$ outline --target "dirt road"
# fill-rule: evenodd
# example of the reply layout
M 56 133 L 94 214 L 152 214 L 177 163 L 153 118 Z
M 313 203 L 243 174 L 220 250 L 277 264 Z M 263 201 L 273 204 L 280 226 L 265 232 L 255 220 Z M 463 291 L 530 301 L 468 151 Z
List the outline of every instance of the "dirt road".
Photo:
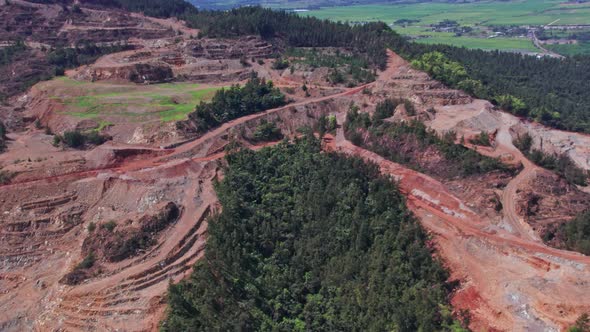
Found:
M 73 330 L 96 329 L 125 329 L 131 320 L 137 328 L 155 330 L 164 306 L 163 299 L 169 280 L 176 281 L 189 274 L 192 264 L 202 257 L 207 229 L 206 217 L 218 207 L 212 183 L 219 177 L 217 159 L 224 157 L 224 153 L 210 147 L 241 125 L 275 113 L 288 112 L 296 107 L 341 99 L 355 99 L 364 88 L 378 89 L 387 86 L 399 67 L 407 65 L 391 52 L 389 65 L 376 82 L 324 97 L 311 98 L 282 107 L 236 119 L 174 149 L 150 149 L 151 155 L 108 167 L 33 179 L 27 182 L 0 187 L 0 191 L 7 194 L 25 187 L 36 189 L 46 184 L 60 188 L 81 188 L 85 182 L 98 193 L 96 199 L 89 202 L 89 215 L 98 215 L 110 211 L 120 214 L 125 207 L 123 201 L 135 210 L 142 202 L 138 198 L 159 196 L 178 201 L 184 208 L 181 218 L 164 235 L 160 244 L 138 259 L 109 265 L 109 274 L 75 287 L 59 286 L 55 276 L 69 270 L 79 256 L 64 252 L 68 247 L 53 239 L 44 242 L 55 247 L 40 247 L 47 262 L 61 262 L 36 268 L 34 276 L 21 282 L 17 277 L 9 296 L 0 296 L 0 305 L 39 314 L 32 325 L 39 330 L 62 328 Z M 523 171 L 508 184 L 502 195 L 506 229 L 490 230 L 490 221 L 471 209 L 437 180 L 387 160 L 346 140 L 340 127 L 330 146 L 344 153 L 377 163 L 384 174 L 390 175 L 397 180 L 410 208 L 433 237 L 439 254 L 450 270 L 453 278 L 462 282 L 452 301 L 456 307 L 469 309 L 473 316 L 472 329 L 548 331 L 558 330 L 574 321 L 581 312 L 590 311 L 590 258 L 576 253 L 549 248 L 542 243 L 516 212 L 515 197 L 519 184 L 535 175 L 536 168 L 512 145 L 510 131 L 513 119 L 506 116 L 496 138 L 498 146 L 493 152 L 499 155 L 509 153 L 524 166 Z M 63 241 L 81 242 L 85 235 L 80 230 Z M 339 125 L 345 121 L 346 111 L 343 107 L 336 112 Z M 46 280 L 48 286 L 43 292 L 39 291 L 38 280 Z M 28 298 L 26 303 L 14 302 L 20 294 Z M 12 319 L 0 313 L 0 322 Z M 113 149 L 126 149 L 115 145 Z M 258 149 L 266 145 L 250 147 Z

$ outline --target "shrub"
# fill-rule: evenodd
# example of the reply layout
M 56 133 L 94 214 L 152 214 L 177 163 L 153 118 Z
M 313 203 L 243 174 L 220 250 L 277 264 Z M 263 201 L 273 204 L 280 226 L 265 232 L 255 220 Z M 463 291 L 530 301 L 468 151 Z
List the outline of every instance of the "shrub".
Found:
M 414 104 L 409 100 L 404 100 L 404 106 L 408 115 L 412 116 L 416 115 L 416 110 Z
M 8 184 L 16 174 L 12 172 L 4 170 L 0 170 L 0 185 Z
M 5 139 L 6 137 L 6 132 L 7 134 L 6 128 L 2 121 L 0 121 L 0 139 Z
M 390 98 L 380 102 L 376 105 L 375 111 L 373 117 L 373 121 L 379 121 L 383 119 L 388 118 L 394 115 L 394 112 L 397 106 L 399 105 L 400 101 L 396 99 L 392 99 Z
M 240 64 L 244 67 L 250 67 L 251 65 L 248 61 L 246 57 L 244 56 L 243 55 L 240 59 Z
M 328 76 L 328 81 L 333 84 L 341 84 L 345 82 L 345 78 L 343 74 L 338 69 L 335 69 L 331 70 Z
M 490 136 L 487 132 L 483 131 L 482 132 L 472 139 L 471 138 L 470 142 L 475 145 L 486 146 L 491 146 Z
M 105 136 L 101 135 L 96 131 L 92 131 L 87 134 L 83 135 L 85 136 L 85 141 L 90 144 L 97 145 L 103 144 L 107 139 Z
M 117 223 L 115 221 L 111 220 L 112 221 L 108 221 L 108 222 L 101 225 L 101 228 L 104 229 L 108 230 L 109 232 L 113 232 L 117 225 Z
M 93 252 L 90 252 L 76 267 L 75 269 L 77 270 L 82 269 L 88 269 L 94 266 L 96 260 L 95 256 Z
M 276 70 L 282 70 L 288 68 L 290 64 L 288 60 L 280 58 L 273 63 L 272 68 Z
M 69 147 L 75 148 L 79 148 L 83 146 L 85 142 L 85 138 L 83 134 L 80 132 L 76 130 L 77 131 L 68 131 L 64 132 L 63 137 L 63 143 Z
M 57 146 L 62 143 L 69 147 L 78 149 L 83 148 L 86 144 L 99 145 L 103 143 L 108 140 L 107 136 L 101 135 L 96 131 L 91 131 L 87 133 L 83 133 L 77 130 L 72 131 L 65 131 L 62 136 L 56 135 L 54 136 L 53 145 Z

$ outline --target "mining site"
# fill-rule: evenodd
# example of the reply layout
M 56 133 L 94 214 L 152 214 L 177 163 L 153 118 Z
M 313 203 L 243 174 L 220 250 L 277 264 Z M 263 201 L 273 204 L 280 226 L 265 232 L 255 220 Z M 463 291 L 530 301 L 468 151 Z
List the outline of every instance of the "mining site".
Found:
M 418 69 L 392 49 L 388 49 L 385 69 L 372 69 L 374 80 L 355 79 L 345 69 L 340 79 L 330 79 L 334 69 L 321 63 L 310 65 L 311 54 L 347 57 L 351 49 L 334 47 L 292 48 L 254 34 L 232 38 L 206 36 L 177 18 L 158 18 L 101 5 L 99 1 L 54 3 L 41 1 L 5 0 L 0 2 L 0 41 L 11 47 L 17 38 L 25 50 L 9 64 L 0 67 L 0 90 L 5 97 L 0 108 L 0 119 L 6 128 L 5 149 L 0 155 L 0 309 L 0 331 L 157 331 L 166 314 L 168 287 L 189 277 L 196 263 L 205 257 L 210 219 L 224 210 L 214 188 L 225 178 L 226 156 L 235 147 L 257 151 L 302 138 L 302 128 L 318 128 L 318 122 L 329 119 L 336 122 L 326 133 L 313 130 L 325 153 L 337 153 L 377 164 L 381 173 L 395 181 L 408 207 L 428 235 L 434 252 L 457 284 L 449 299 L 455 313 L 465 310 L 471 313 L 467 328 L 476 331 L 564 331 L 590 309 L 590 257 L 568 249 L 558 230 L 590 206 L 590 190 L 532 162 L 513 142 L 526 135 L 532 147 L 549 154 L 566 154 L 579 170 L 590 171 L 590 135 L 554 129 L 504 111 L 495 104 L 450 87 Z M 464 174 L 457 173 L 457 161 L 411 136 L 395 139 L 367 128 L 347 126 L 351 110 L 371 117 L 385 100 L 396 100 L 393 112 L 380 121 L 386 125 L 410 124 L 423 126 L 431 136 L 453 135 L 446 144 L 462 146 L 475 155 L 502 163 L 501 169 Z M 281 91 L 286 104 L 227 120 L 204 131 L 193 118 L 196 105 L 216 99 L 217 94 L 255 78 Z M 69 66 L 58 75 L 44 73 L 51 68 L 50 50 L 83 42 L 109 50 L 84 64 Z M 257 139 L 261 125 L 272 123 L 278 133 L 274 139 Z M 24 82 L 44 74 L 44 78 L 22 89 Z M 404 159 L 390 159 L 384 151 L 394 151 Z

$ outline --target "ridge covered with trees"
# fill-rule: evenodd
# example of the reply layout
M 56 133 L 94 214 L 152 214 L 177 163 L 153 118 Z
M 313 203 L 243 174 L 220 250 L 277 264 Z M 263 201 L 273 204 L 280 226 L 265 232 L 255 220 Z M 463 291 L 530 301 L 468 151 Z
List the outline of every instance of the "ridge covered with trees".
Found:
M 431 255 L 426 234 L 405 206 L 404 199 L 393 182 L 381 175 L 377 165 L 331 153 L 321 153 L 318 139 L 307 137 L 295 144 L 284 143 L 256 152 L 244 150 L 228 155 L 224 180 L 216 187 L 223 211 L 210 220 L 205 257 L 197 262 L 191 277 L 177 284 L 171 284 L 168 297 L 169 310 L 161 327 L 162 331 L 388 331 L 463 331 L 458 321 L 452 319 L 448 299 L 451 287 L 446 281 L 449 275 Z

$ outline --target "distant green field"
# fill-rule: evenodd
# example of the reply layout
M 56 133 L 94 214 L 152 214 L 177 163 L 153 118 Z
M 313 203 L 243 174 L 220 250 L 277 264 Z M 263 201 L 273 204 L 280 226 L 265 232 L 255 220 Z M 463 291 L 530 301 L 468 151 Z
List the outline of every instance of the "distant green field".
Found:
M 579 55 L 590 55 L 590 42 L 581 42 L 577 44 L 557 45 L 544 45 L 544 47 L 553 51 L 560 54 L 568 56 Z
M 174 121 L 185 119 L 188 113 L 192 112 L 197 104 L 201 101 L 210 99 L 219 88 L 215 87 L 202 87 L 198 84 L 181 83 L 165 84 L 157 84 L 146 86 L 129 84 L 123 85 L 83 82 L 79 82 L 66 78 L 59 78 L 50 83 L 56 94 L 53 98 L 63 101 L 64 107 L 63 113 L 76 117 L 97 119 L 102 127 L 117 119 L 125 118 L 129 121 L 148 121 L 152 119 L 158 119 L 163 122 Z
M 430 44 L 447 44 L 462 47 L 489 50 L 499 49 L 508 51 L 531 52 L 537 52 L 538 50 L 533 44 L 531 40 L 527 38 L 510 38 L 506 37 L 482 38 L 467 36 L 456 37 L 454 33 L 444 32 L 434 32 L 428 28 L 417 26 L 409 26 L 407 27 L 393 28 L 400 34 L 414 37 L 416 42 Z
M 420 43 L 433 44 L 447 44 L 462 47 L 489 50 L 495 50 L 497 49 L 511 51 L 515 51 L 536 52 L 539 50 L 532 44 L 531 40 L 519 38 L 485 38 L 465 37 L 443 36 L 435 36 L 426 38 L 415 40 Z
M 563 25 L 580 24 L 590 24 L 590 3 L 584 4 L 566 4 L 561 0 L 523 0 L 519 1 L 482 1 L 470 3 L 425 3 L 374 5 L 361 5 L 323 8 L 306 12 L 301 14 L 338 21 L 361 22 L 382 21 L 389 24 L 401 19 L 416 20 L 420 21 L 407 27 L 393 26 L 395 30 L 404 35 L 416 38 L 417 42 L 428 43 L 442 43 L 471 48 L 490 49 L 530 52 L 538 51 L 528 38 L 506 37 L 489 38 L 474 36 L 467 36 L 455 37 L 453 33 L 433 32 L 428 26 L 446 20 L 453 20 L 464 26 L 469 26 L 477 31 L 493 25 L 545 25 L 551 23 Z
M 349 21 L 383 21 L 390 24 L 399 19 L 420 19 L 419 25 L 424 25 L 436 23 L 446 19 L 456 21 L 463 25 L 521 25 L 525 24 L 538 25 L 548 24 L 558 19 L 558 24 L 590 24 L 590 4 L 565 5 L 562 0 L 523 0 L 521 1 L 483 1 L 463 4 L 451 3 L 427 3 L 379 5 L 365 5 L 338 7 L 329 7 L 318 10 L 314 10 L 304 13 L 316 17 L 334 20 Z

